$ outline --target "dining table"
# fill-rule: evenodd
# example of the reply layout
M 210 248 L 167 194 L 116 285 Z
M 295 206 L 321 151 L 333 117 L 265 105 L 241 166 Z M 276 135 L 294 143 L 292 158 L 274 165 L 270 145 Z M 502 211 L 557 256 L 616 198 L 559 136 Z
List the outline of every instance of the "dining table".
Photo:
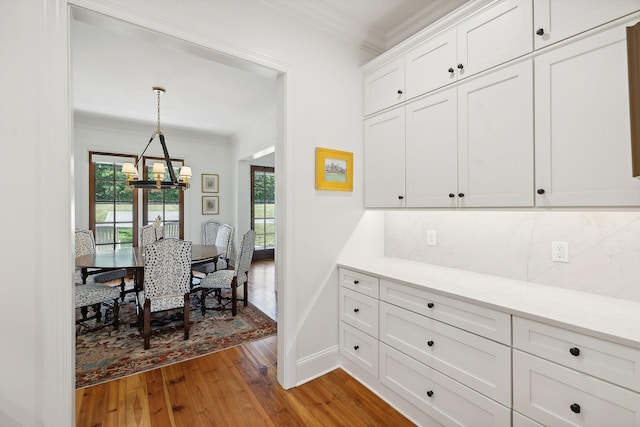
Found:
M 87 268 L 118 269 L 127 268 L 135 270 L 135 285 L 138 290 L 144 285 L 144 246 L 137 246 L 135 247 L 125 247 L 116 249 L 97 251 L 93 254 L 83 255 L 75 258 L 75 265 L 82 270 L 82 281 L 86 284 L 86 272 Z M 213 245 L 192 244 L 192 266 L 202 265 L 210 262 L 217 263 L 220 252 L 219 248 Z

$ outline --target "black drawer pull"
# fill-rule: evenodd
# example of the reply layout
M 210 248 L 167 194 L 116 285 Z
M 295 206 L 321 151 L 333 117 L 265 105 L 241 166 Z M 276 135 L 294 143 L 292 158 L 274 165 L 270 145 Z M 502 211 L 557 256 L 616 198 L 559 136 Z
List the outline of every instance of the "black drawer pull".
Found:
M 359 345 L 354 345 L 353 349 L 354 347 L 354 350 L 358 351 L 357 350 L 359 349 Z
M 537 194 L 541 195 L 545 194 L 545 190 L 541 188 L 537 190 Z
M 454 70 L 451 66 L 448 70 L 449 73 L 453 73 L 454 71 Z
M 431 347 L 434 345 L 434 341 L 430 340 L 428 342 L 427 340 L 427 344 L 430 348 Z
M 432 390 L 428 390 L 426 394 L 427 394 L 428 397 L 432 397 L 434 393 Z
M 570 405 L 570 407 L 571 411 L 577 414 L 579 414 L 581 412 L 581 408 L 579 404 L 575 403 L 574 403 Z
M 463 198 L 464 197 L 464 193 L 458 193 L 458 197 Z
M 354 308 L 353 312 L 354 310 L 354 313 L 358 313 L 359 312 L 359 308 Z
M 576 347 L 573 347 L 569 349 L 570 354 L 577 357 L 578 356 L 580 355 L 580 349 Z
M 356 285 L 359 284 L 359 280 L 355 280 L 352 282 Z
M 544 35 L 544 30 L 543 28 L 539 28 L 536 32 L 537 35 L 540 36 Z
M 433 308 L 434 307 L 434 303 L 430 302 L 427 304 L 428 309 L 429 308 Z
M 400 96 L 403 92 L 403 91 L 399 89 L 397 92 Z

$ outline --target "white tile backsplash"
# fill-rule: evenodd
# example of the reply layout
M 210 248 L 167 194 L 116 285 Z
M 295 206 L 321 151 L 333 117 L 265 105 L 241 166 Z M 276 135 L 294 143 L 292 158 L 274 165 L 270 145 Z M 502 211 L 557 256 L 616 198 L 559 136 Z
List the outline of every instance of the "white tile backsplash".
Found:
M 558 211 L 459 211 L 389 211 L 384 213 L 384 247 L 385 255 L 438 265 L 533 282 L 632 300 L 640 301 L 640 212 L 630 211 L 615 212 L 593 211 L 576 212 Z M 564 241 L 569 243 L 569 263 L 551 262 L 551 241 Z M 426 229 L 437 231 L 437 246 L 426 246 Z

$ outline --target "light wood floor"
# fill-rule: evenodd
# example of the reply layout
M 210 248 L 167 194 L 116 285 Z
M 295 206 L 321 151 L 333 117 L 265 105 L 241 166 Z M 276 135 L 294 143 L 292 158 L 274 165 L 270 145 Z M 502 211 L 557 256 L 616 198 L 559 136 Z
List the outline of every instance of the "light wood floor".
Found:
M 296 388 L 285 390 L 278 384 L 276 374 L 276 337 L 271 337 L 180 363 L 171 365 L 76 391 L 76 427 L 151 426 L 197 427 L 203 426 L 409 426 L 413 424 L 342 370 L 338 369 Z M 276 312 L 273 284 L 263 284 L 261 278 L 267 283 L 270 275 L 273 281 L 273 263 L 258 262 L 250 274 L 250 301 L 270 316 Z

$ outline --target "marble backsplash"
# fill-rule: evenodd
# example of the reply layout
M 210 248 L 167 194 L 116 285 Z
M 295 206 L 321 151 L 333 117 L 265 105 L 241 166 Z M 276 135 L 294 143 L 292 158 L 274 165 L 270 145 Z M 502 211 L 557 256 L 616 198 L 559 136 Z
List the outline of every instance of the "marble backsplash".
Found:
M 562 211 L 388 211 L 384 213 L 384 255 L 449 267 L 626 299 L 640 301 L 640 212 L 632 211 L 611 212 L 595 211 L 574 212 Z M 569 263 L 559 263 L 551 261 L 551 241 L 569 242 Z M 436 246 L 427 246 L 427 230 L 436 230 Z

